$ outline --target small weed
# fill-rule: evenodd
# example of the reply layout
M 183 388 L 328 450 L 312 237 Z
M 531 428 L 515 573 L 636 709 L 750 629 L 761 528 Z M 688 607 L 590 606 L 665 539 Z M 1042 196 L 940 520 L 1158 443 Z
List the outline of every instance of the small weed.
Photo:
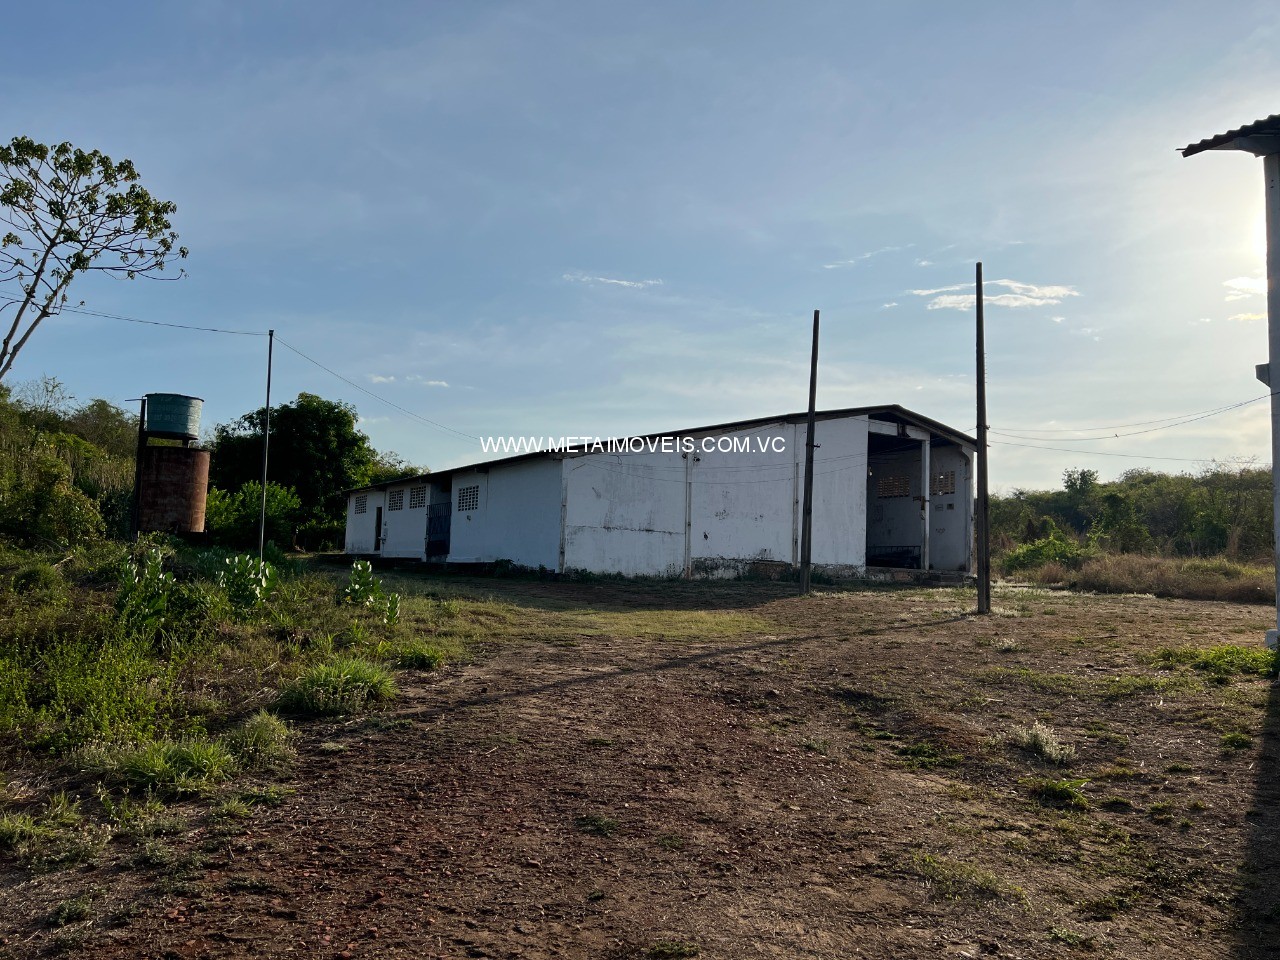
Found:
M 942 767 L 954 767 L 964 759 L 960 754 L 943 752 L 935 743 L 927 741 L 918 742 L 900 747 L 895 751 L 899 756 L 903 757 L 909 767 L 921 769 L 932 769 Z
M 77 922 L 89 919 L 92 915 L 92 909 L 91 898 L 87 895 L 83 895 L 63 901 L 48 915 L 47 922 L 50 927 L 59 928 Z
M 1194 767 L 1188 764 L 1179 762 L 1175 762 L 1168 765 L 1164 768 L 1164 772 L 1168 774 L 1188 774 L 1194 772 Z
M 830 741 L 825 739 L 810 739 L 803 742 L 801 745 L 804 750 L 826 756 L 830 753 Z
M 662 848 L 672 851 L 684 850 L 686 843 L 684 838 L 678 835 L 672 834 L 659 837 L 657 842 Z
M 1242 750 L 1249 749 L 1253 744 L 1253 739 L 1247 734 L 1236 731 L 1223 735 L 1221 739 L 1221 745 L 1224 750 Z
M 1072 948 L 1090 951 L 1094 949 L 1095 941 L 1093 937 L 1075 932 L 1064 928 L 1054 927 L 1049 932 L 1049 940 Z
M 1156 823 L 1166 824 L 1173 821 L 1173 815 L 1174 807 L 1172 803 L 1166 802 L 1159 802 L 1151 805 L 1147 810 L 1147 815 Z
M 161 841 L 153 840 L 147 840 L 134 856 L 132 861 L 136 865 L 157 868 L 167 868 L 175 864 L 178 858 L 176 852 L 169 846 Z
M 252 810 L 250 804 L 240 797 L 231 797 L 224 800 L 214 811 L 214 816 L 223 819 L 246 819 L 252 816 Z
M 995 641 L 992 645 L 992 649 L 1001 653 L 1021 652 L 1024 648 L 1020 642 L 1015 639 L 1008 638 Z
M 1075 758 L 1075 747 L 1061 743 L 1052 728 L 1036 720 L 1030 727 L 1014 726 L 1009 735 L 1011 741 L 1021 749 L 1052 764 L 1067 766 Z
M 1112 795 L 1100 801 L 1099 805 L 1105 809 L 1121 812 L 1133 811 L 1134 804 L 1126 798 L 1116 795 Z
M 1030 778 L 1022 782 L 1028 787 L 1033 798 L 1043 806 L 1071 809 L 1082 809 L 1089 806 L 1089 801 L 1080 788 L 1089 782 L 1084 779 L 1072 779 L 1056 780 L 1044 778 Z
M 598 748 L 612 746 L 614 742 L 611 738 L 601 737 L 591 737 L 586 740 L 585 744 L 590 747 L 594 747 Z
M 1020 888 L 1000 879 L 992 873 L 972 865 L 927 854 L 919 854 L 914 861 L 916 872 L 941 896 L 949 900 L 970 899 L 990 900 L 1005 899 L 1023 900 L 1025 895 Z
M 585 815 L 578 818 L 575 822 L 577 829 L 585 833 L 607 837 L 618 831 L 620 825 L 617 820 L 601 815 Z

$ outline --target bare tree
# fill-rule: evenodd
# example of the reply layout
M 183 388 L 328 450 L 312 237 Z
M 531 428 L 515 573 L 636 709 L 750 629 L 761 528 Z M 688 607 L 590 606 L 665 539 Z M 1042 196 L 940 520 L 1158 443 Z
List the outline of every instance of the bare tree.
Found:
M 177 237 L 168 219 L 176 210 L 175 203 L 157 200 L 138 183 L 139 176 L 130 160 L 115 162 L 99 151 L 85 152 L 65 142 L 50 147 L 18 136 L 0 148 L 0 225 L 6 232 L 0 240 L 0 319 L 12 310 L 11 320 L 0 322 L 5 337 L 0 345 L 0 382 L 11 371 L 15 359 L 37 327 L 67 304 L 67 289 L 77 275 L 91 271 L 132 278 L 163 272 L 168 256 L 187 257 L 186 247 L 175 247 Z

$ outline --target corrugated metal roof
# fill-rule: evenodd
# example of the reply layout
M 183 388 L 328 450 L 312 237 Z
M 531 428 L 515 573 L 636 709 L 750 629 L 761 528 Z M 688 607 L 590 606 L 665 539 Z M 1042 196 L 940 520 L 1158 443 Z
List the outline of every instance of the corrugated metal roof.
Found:
M 868 416 L 883 420 L 918 426 L 960 445 L 976 448 L 977 442 L 974 438 L 934 420 L 895 404 L 817 411 L 815 417 L 818 421 L 845 417 Z M 630 438 L 615 438 L 623 440 L 704 435 L 717 431 L 728 431 L 773 423 L 798 423 L 807 421 L 807 412 L 764 417 L 673 431 L 657 432 Z M 394 485 L 443 477 L 456 473 L 517 462 L 560 455 L 549 451 L 527 453 L 441 470 L 413 477 L 405 477 L 347 491 L 349 493 L 387 488 Z
M 1233 130 L 1208 138 L 1180 149 L 1183 157 L 1189 157 L 1204 151 L 1224 146 L 1237 139 L 1255 136 L 1280 136 L 1280 114 L 1276 114 Z

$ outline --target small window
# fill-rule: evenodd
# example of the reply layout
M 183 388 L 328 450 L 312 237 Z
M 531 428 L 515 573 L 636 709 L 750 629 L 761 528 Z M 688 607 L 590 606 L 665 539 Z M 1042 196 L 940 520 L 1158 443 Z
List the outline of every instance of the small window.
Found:
M 361 495 L 357 495 L 354 499 L 354 514 L 363 514 L 367 512 L 368 496 L 363 494 Z
M 930 496 L 954 495 L 956 491 L 956 472 L 952 470 L 938 473 L 931 475 Z
M 881 499 L 906 497 L 910 496 L 910 478 L 903 476 L 888 476 L 877 479 L 877 496 Z
M 424 484 L 409 489 L 409 509 L 421 509 L 426 506 L 427 488 Z
M 459 488 L 457 495 L 457 509 L 459 512 L 477 510 L 479 505 L 479 485 L 465 487 Z
M 388 511 L 396 511 L 403 510 L 404 506 L 404 489 L 390 491 L 388 495 Z

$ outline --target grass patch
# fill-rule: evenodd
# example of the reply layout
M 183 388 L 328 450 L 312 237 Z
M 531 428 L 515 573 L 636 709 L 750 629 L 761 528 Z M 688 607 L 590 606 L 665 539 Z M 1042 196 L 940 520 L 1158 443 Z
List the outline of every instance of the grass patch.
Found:
M 1206 673 L 1214 682 L 1229 683 L 1237 677 L 1270 678 L 1277 676 L 1277 652 L 1261 647 L 1249 647 L 1229 644 L 1205 648 L 1163 648 L 1154 655 L 1153 664 L 1167 669 L 1182 665 Z
M 1009 739 L 1022 750 L 1049 763 L 1065 766 L 1071 763 L 1076 754 L 1075 748 L 1060 741 L 1052 728 L 1036 720 L 1030 727 L 1016 726 L 1010 729 Z
M 260 710 L 246 720 L 237 728 L 221 738 L 240 765 L 248 769 L 268 768 L 288 761 L 293 755 L 291 744 L 292 735 L 286 723 L 278 717 L 265 710 Z
M 396 685 L 390 673 L 382 666 L 359 657 L 347 656 L 313 666 L 281 691 L 280 707 L 288 712 L 302 715 L 325 716 L 358 713 L 370 705 L 390 701 L 397 693 Z
M 1224 750 L 1245 750 L 1251 748 L 1253 744 L 1253 738 L 1247 734 L 1237 731 L 1227 733 L 1222 736 L 1220 743 Z
M 919 741 L 914 743 L 898 747 L 895 752 L 902 757 L 909 767 L 920 769 L 930 769 L 956 766 L 963 760 L 963 756 L 957 753 L 947 752 L 931 741 Z
M 116 755 L 116 769 L 120 777 L 130 785 L 164 793 L 181 794 L 202 792 L 213 784 L 227 779 L 236 768 L 235 758 L 225 745 L 217 741 L 190 738 L 182 741 L 160 741 L 122 750 Z
M 973 865 L 928 854 L 919 854 L 914 860 L 915 871 L 935 893 L 948 900 L 974 899 L 981 900 L 1022 900 L 1026 896 L 1020 888 L 1001 879 L 994 874 Z
M 582 832 L 605 837 L 611 836 L 619 830 L 620 826 L 618 821 L 605 815 L 583 815 L 575 820 L 575 827 Z
M 445 664 L 447 657 L 444 651 L 437 646 L 421 643 L 412 643 L 400 649 L 396 656 L 396 662 L 402 668 L 423 671 L 435 671 Z
M 1052 927 L 1049 932 L 1049 940 L 1076 949 L 1092 951 L 1096 945 L 1094 937 L 1059 927 Z
M 1080 789 L 1089 782 L 1084 779 L 1069 779 L 1057 780 L 1046 778 L 1029 778 L 1021 782 L 1028 788 L 1033 799 L 1040 805 L 1064 809 L 1083 809 L 1089 806 L 1088 798 Z
M 87 895 L 81 895 L 62 902 L 50 912 L 47 922 L 50 927 L 58 928 L 89 919 L 93 915 L 91 898 Z

